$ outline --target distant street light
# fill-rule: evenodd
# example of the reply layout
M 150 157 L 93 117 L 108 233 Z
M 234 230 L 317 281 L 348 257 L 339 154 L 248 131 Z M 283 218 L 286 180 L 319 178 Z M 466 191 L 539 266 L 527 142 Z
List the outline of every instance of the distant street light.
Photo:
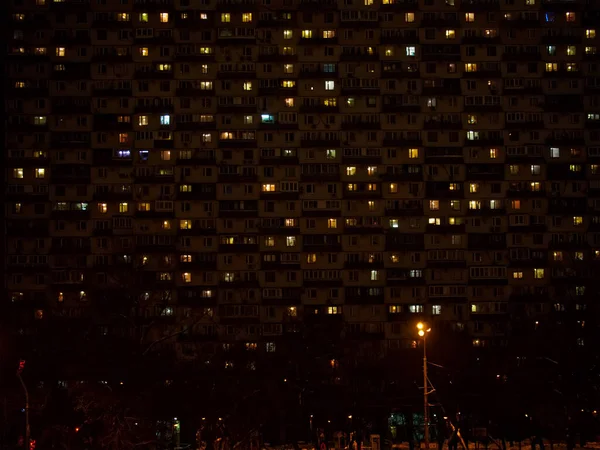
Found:
M 429 385 L 428 381 L 427 368 L 427 354 L 426 339 L 427 335 L 431 330 L 431 328 L 426 328 L 425 323 L 419 322 L 416 326 L 418 331 L 418 335 L 423 338 L 423 385 L 424 407 L 424 442 L 425 450 L 429 450 L 429 426 L 428 393 L 429 395 L 428 389 Z

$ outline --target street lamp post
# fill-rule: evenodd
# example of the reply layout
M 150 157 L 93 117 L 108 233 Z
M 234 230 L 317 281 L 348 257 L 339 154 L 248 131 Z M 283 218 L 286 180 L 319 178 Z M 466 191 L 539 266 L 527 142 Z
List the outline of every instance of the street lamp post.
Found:
M 424 412 L 424 444 L 425 450 L 429 450 L 429 417 L 428 388 L 429 386 L 427 370 L 427 358 L 426 335 L 432 330 L 429 328 L 425 328 L 425 325 L 420 322 L 417 324 L 418 334 L 423 340 L 423 390 Z
M 16 374 L 19 381 L 23 389 L 25 397 L 25 406 L 24 410 L 25 416 L 25 449 L 29 450 L 31 442 L 30 437 L 31 435 L 29 419 L 29 395 L 27 387 L 21 375 L 23 371 L 25 366 L 25 360 L 20 360 L 18 369 Z

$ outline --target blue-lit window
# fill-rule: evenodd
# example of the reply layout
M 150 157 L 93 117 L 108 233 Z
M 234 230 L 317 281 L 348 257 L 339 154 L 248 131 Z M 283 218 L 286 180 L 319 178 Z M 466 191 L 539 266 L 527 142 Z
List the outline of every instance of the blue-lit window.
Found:
M 323 64 L 323 72 L 328 73 L 335 73 L 336 71 L 336 64 L 333 63 Z
M 72 206 L 73 210 L 86 211 L 88 210 L 88 203 L 86 202 L 77 202 L 79 203 L 74 203 Z
M 160 124 L 163 125 L 170 125 L 171 119 L 170 115 L 161 115 L 160 120 Z
M 140 150 L 139 152 L 139 156 L 141 161 L 147 161 L 149 156 L 149 151 L 147 150 Z
M 546 23 L 551 23 L 555 21 L 555 14 L 551 12 L 546 12 L 544 16 L 544 19 Z
M 274 116 L 269 114 L 262 114 L 261 117 L 261 123 L 270 124 L 274 124 L 275 122 Z
M 119 158 L 131 158 L 131 150 L 121 149 L 119 151 L 118 149 L 117 156 Z

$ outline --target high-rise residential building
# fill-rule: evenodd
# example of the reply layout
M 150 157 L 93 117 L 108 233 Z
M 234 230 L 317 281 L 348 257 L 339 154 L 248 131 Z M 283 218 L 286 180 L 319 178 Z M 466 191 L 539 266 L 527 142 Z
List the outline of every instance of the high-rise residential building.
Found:
M 505 346 L 516 332 L 510 321 L 519 317 L 525 331 L 564 314 L 584 314 L 596 290 L 592 281 L 600 260 L 600 14 L 592 1 L 555 0 L 12 0 L 9 50 L 6 62 L 8 131 L 5 152 L 8 301 L 20 312 L 22 334 L 32 333 L 45 322 L 71 323 L 90 318 L 99 336 L 123 332 L 123 322 L 107 320 L 109 311 L 152 322 L 154 338 L 184 328 L 177 341 L 165 340 L 182 357 L 195 356 L 198 344 L 225 351 L 238 346 L 251 351 L 276 352 L 309 323 L 338 324 L 346 337 L 390 352 L 417 346 L 414 323 L 422 319 L 452 329 L 469 331 L 473 347 Z M 577 343 L 586 344 L 583 327 Z

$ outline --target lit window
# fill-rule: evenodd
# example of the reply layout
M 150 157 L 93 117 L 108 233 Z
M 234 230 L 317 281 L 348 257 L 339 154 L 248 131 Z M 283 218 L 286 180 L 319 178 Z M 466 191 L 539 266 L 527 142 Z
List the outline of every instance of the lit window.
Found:
M 586 38 L 588 39 L 592 39 L 596 37 L 596 30 L 594 29 L 586 29 L 585 34 Z
M 394 49 L 391 47 L 387 47 L 389 48 L 386 48 L 384 53 L 386 57 L 390 57 L 394 56 Z
M 477 63 L 465 63 L 465 72 L 477 72 L 478 68 Z
M 122 213 L 128 213 L 129 211 L 129 207 L 128 203 L 122 202 L 124 203 L 119 203 L 119 212 Z
M 166 161 L 172 160 L 171 159 L 171 151 L 169 150 L 161 150 L 160 154 L 161 158 L 161 160 Z
M 562 261 L 563 259 L 563 252 L 561 251 L 557 251 L 553 252 L 553 260 L 556 261 Z
M 355 107 L 356 104 L 355 99 L 355 98 L 350 97 L 346 99 L 346 105 L 349 107 Z
M 396 183 L 390 183 L 388 191 L 390 193 L 398 193 L 398 184 Z
M 335 88 L 335 81 L 331 80 L 327 80 L 326 82 L 325 80 L 325 90 L 334 90 Z
M 514 271 L 513 274 L 513 279 L 522 279 L 523 277 L 523 272 L 521 271 Z
M 284 102 L 286 107 L 294 107 L 295 105 L 295 103 L 294 98 L 285 98 Z
M 329 149 L 327 150 L 326 151 L 326 158 L 329 159 L 335 159 L 337 154 L 335 149 Z
M 282 83 L 282 87 L 285 88 L 291 88 L 295 87 L 296 83 L 294 80 L 283 80 Z
M 416 54 L 416 47 L 414 46 L 407 46 L 406 49 L 406 56 L 415 56 Z
M 24 177 L 24 169 L 22 168 L 14 168 L 13 171 L 13 178 L 18 179 L 23 179 Z
M 415 14 L 411 12 L 405 13 L 405 17 L 404 15 L 405 21 L 407 23 L 411 23 L 415 21 Z
M 583 217 L 579 216 L 575 216 L 574 218 L 573 216 L 573 225 L 576 226 L 581 226 L 583 223 Z
M 545 274 L 545 269 L 541 268 L 534 268 L 534 278 L 537 279 L 543 279 Z
M 171 221 L 167 220 L 164 220 L 161 225 L 163 230 L 171 230 L 172 226 L 171 225 Z
M 335 38 L 336 33 L 335 30 L 324 30 L 323 29 L 322 34 L 323 39 L 331 39 Z
M 171 64 L 158 64 L 157 69 L 162 72 L 169 72 L 173 69 L 172 68 Z
M 558 71 L 558 63 L 553 63 L 549 62 L 545 64 L 545 71 L 548 72 L 553 72 Z
M 222 13 L 221 16 L 221 22 L 224 23 L 228 23 L 232 20 L 231 19 L 230 13 Z
M 494 148 L 491 148 L 489 151 L 489 155 L 490 159 L 496 159 L 498 154 L 498 150 Z
M 275 238 L 272 236 L 266 236 L 265 239 L 265 246 L 267 247 L 271 247 L 275 246 Z
M 367 169 L 367 173 L 372 176 L 377 174 L 377 166 L 368 166 Z
M 140 13 L 139 16 L 139 21 L 145 23 L 149 21 L 149 17 L 148 13 Z
M 251 91 L 252 89 L 252 82 L 250 81 L 245 81 L 243 84 L 243 90 L 247 91 Z
M 244 119 L 244 124 L 249 125 L 253 124 L 253 116 L 251 115 L 245 115 L 243 121 Z
M 351 176 L 356 175 L 357 170 L 356 167 L 352 166 L 348 166 L 350 167 L 346 167 L 346 175 Z
M 46 55 L 47 51 L 48 50 L 44 47 L 36 47 L 34 51 L 35 54 L 38 55 Z
M 481 201 L 475 200 L 470 200 L 468 205 L 470 210 L 477 210 L 481 209 Z
M 313 37 L 313 31 L 311 30 L 302 30 L 301 35 L 302 38 L 305 39 L 309 39 Z
M 329 229 L 336 229 L 337 227 L 337 219 L 335 218 L 329 218 L 327 222 L 327 225 Z
M 292 247 L 296 246 L 297 240 L 296 236 L 287 236 L 286 239 L 286 246 L 288 247 Z
M 139 50 L 140 56 L 144 57 L 148 57 L 149 55 L 149 49 L 146 47 L 141 47 Z
M 127 22 L 130 20 L 130 16 L 129 13 L 118 13 L 117 16 L 117 21 L 122 22 Z
M 521 200 L 513 200 L 512 199 L 511 204 L 512 209 L 516 210 L 520 210 L 521 208 Z
M 575 22 L 576 20 L 576 13 L 572 12 L 565 12 L 565 18 L 567 22 Z
M 182 273 L 182 281 L 185 283 L 191 283 L 192 279 L 191 273 L 189 273 L 185 272 L 187 273 Z
M 283 38 L 286 39 L 292 39 L 293 37 L 293 31 L 291 30 L 284 30 L 283 33 Z
M 456 37 L 456 33 L 455 30 L 451 29 L 445 31 L 445 35 L 446 39 L 453 39 Z
M 576 47 L 574 46 L 567 46 L 567 56 L 575 56 L 576 54 Z
M 306 261 L 309 265 L 310 264 L 316 263 L 317 259 L 317 255 L 314 253 L 310 253 L 308 254 L 307 255 Z
M 170 125 L 171 121 L 171 119 L 170 115 L 161 115 L 160 118 L 160 124 L 164 126 Z
M 144 115 L 142 115 L 138 117 L 138 125 L 141 126 L 147 126 L 149 123 L 149 117 Z
M 146 212 L 151 211 L 151 207 L 150 203 L 146 202 L 139 202 L 137 205 L 137 210 L 141 212 Z
M 439 200 L 430 200 L 429 202 L 429 206 L 430 210 L 439 210 L 440 204 Z
M 371 270 L 370 273 L 370 280 L 373 281 L 378 281 L 380 277 L 380 272 L 377 270 Z
M 475 14 L 470 12 L 466 13 L 465 14 L 465 21 L 469 23 L 471 23 L 475 21 Z
M 248 23 L 252 22 L 253 18 L 253 17 L 252 13 L 242 13 L 242 22 L 247 23 Z
M 184 230 L 188 230 L 192 229 L 192 221 L 187 219 L 183 219 L 179 221 L 179 229 Z
M 417 148 L 409 148 L 408 151 L 408 157 L 411 159 L 415 159 L 419 157 L 419 149 Z
M 169 13 L 164 12 L 159 14 L 159 18 L 161 23 L 168 23 L 169 19 Z
M 45 168 L 37 168 L 34 170 L 35 176 L 36 177 L 34 178 L 41 179 L 45 178 Z
M 129 141 L 129 137 L 128 133 L 119 133 L 119 143 L 128 143 Z
M 66 55 L 66 51 L 64 47 L 57 47 L 56 50 L 56 56 L 61 57 L 65 57 Z
M 275 192 L 276 190 L 276 185 L 274 184 L 263 184 L 261 189 L 263 193 L 264 192 Z
M 212 47 L 200 47 L 199 52 L 200 54 L 205 55 L 211 55 L 213 54 L 213 50 Z

